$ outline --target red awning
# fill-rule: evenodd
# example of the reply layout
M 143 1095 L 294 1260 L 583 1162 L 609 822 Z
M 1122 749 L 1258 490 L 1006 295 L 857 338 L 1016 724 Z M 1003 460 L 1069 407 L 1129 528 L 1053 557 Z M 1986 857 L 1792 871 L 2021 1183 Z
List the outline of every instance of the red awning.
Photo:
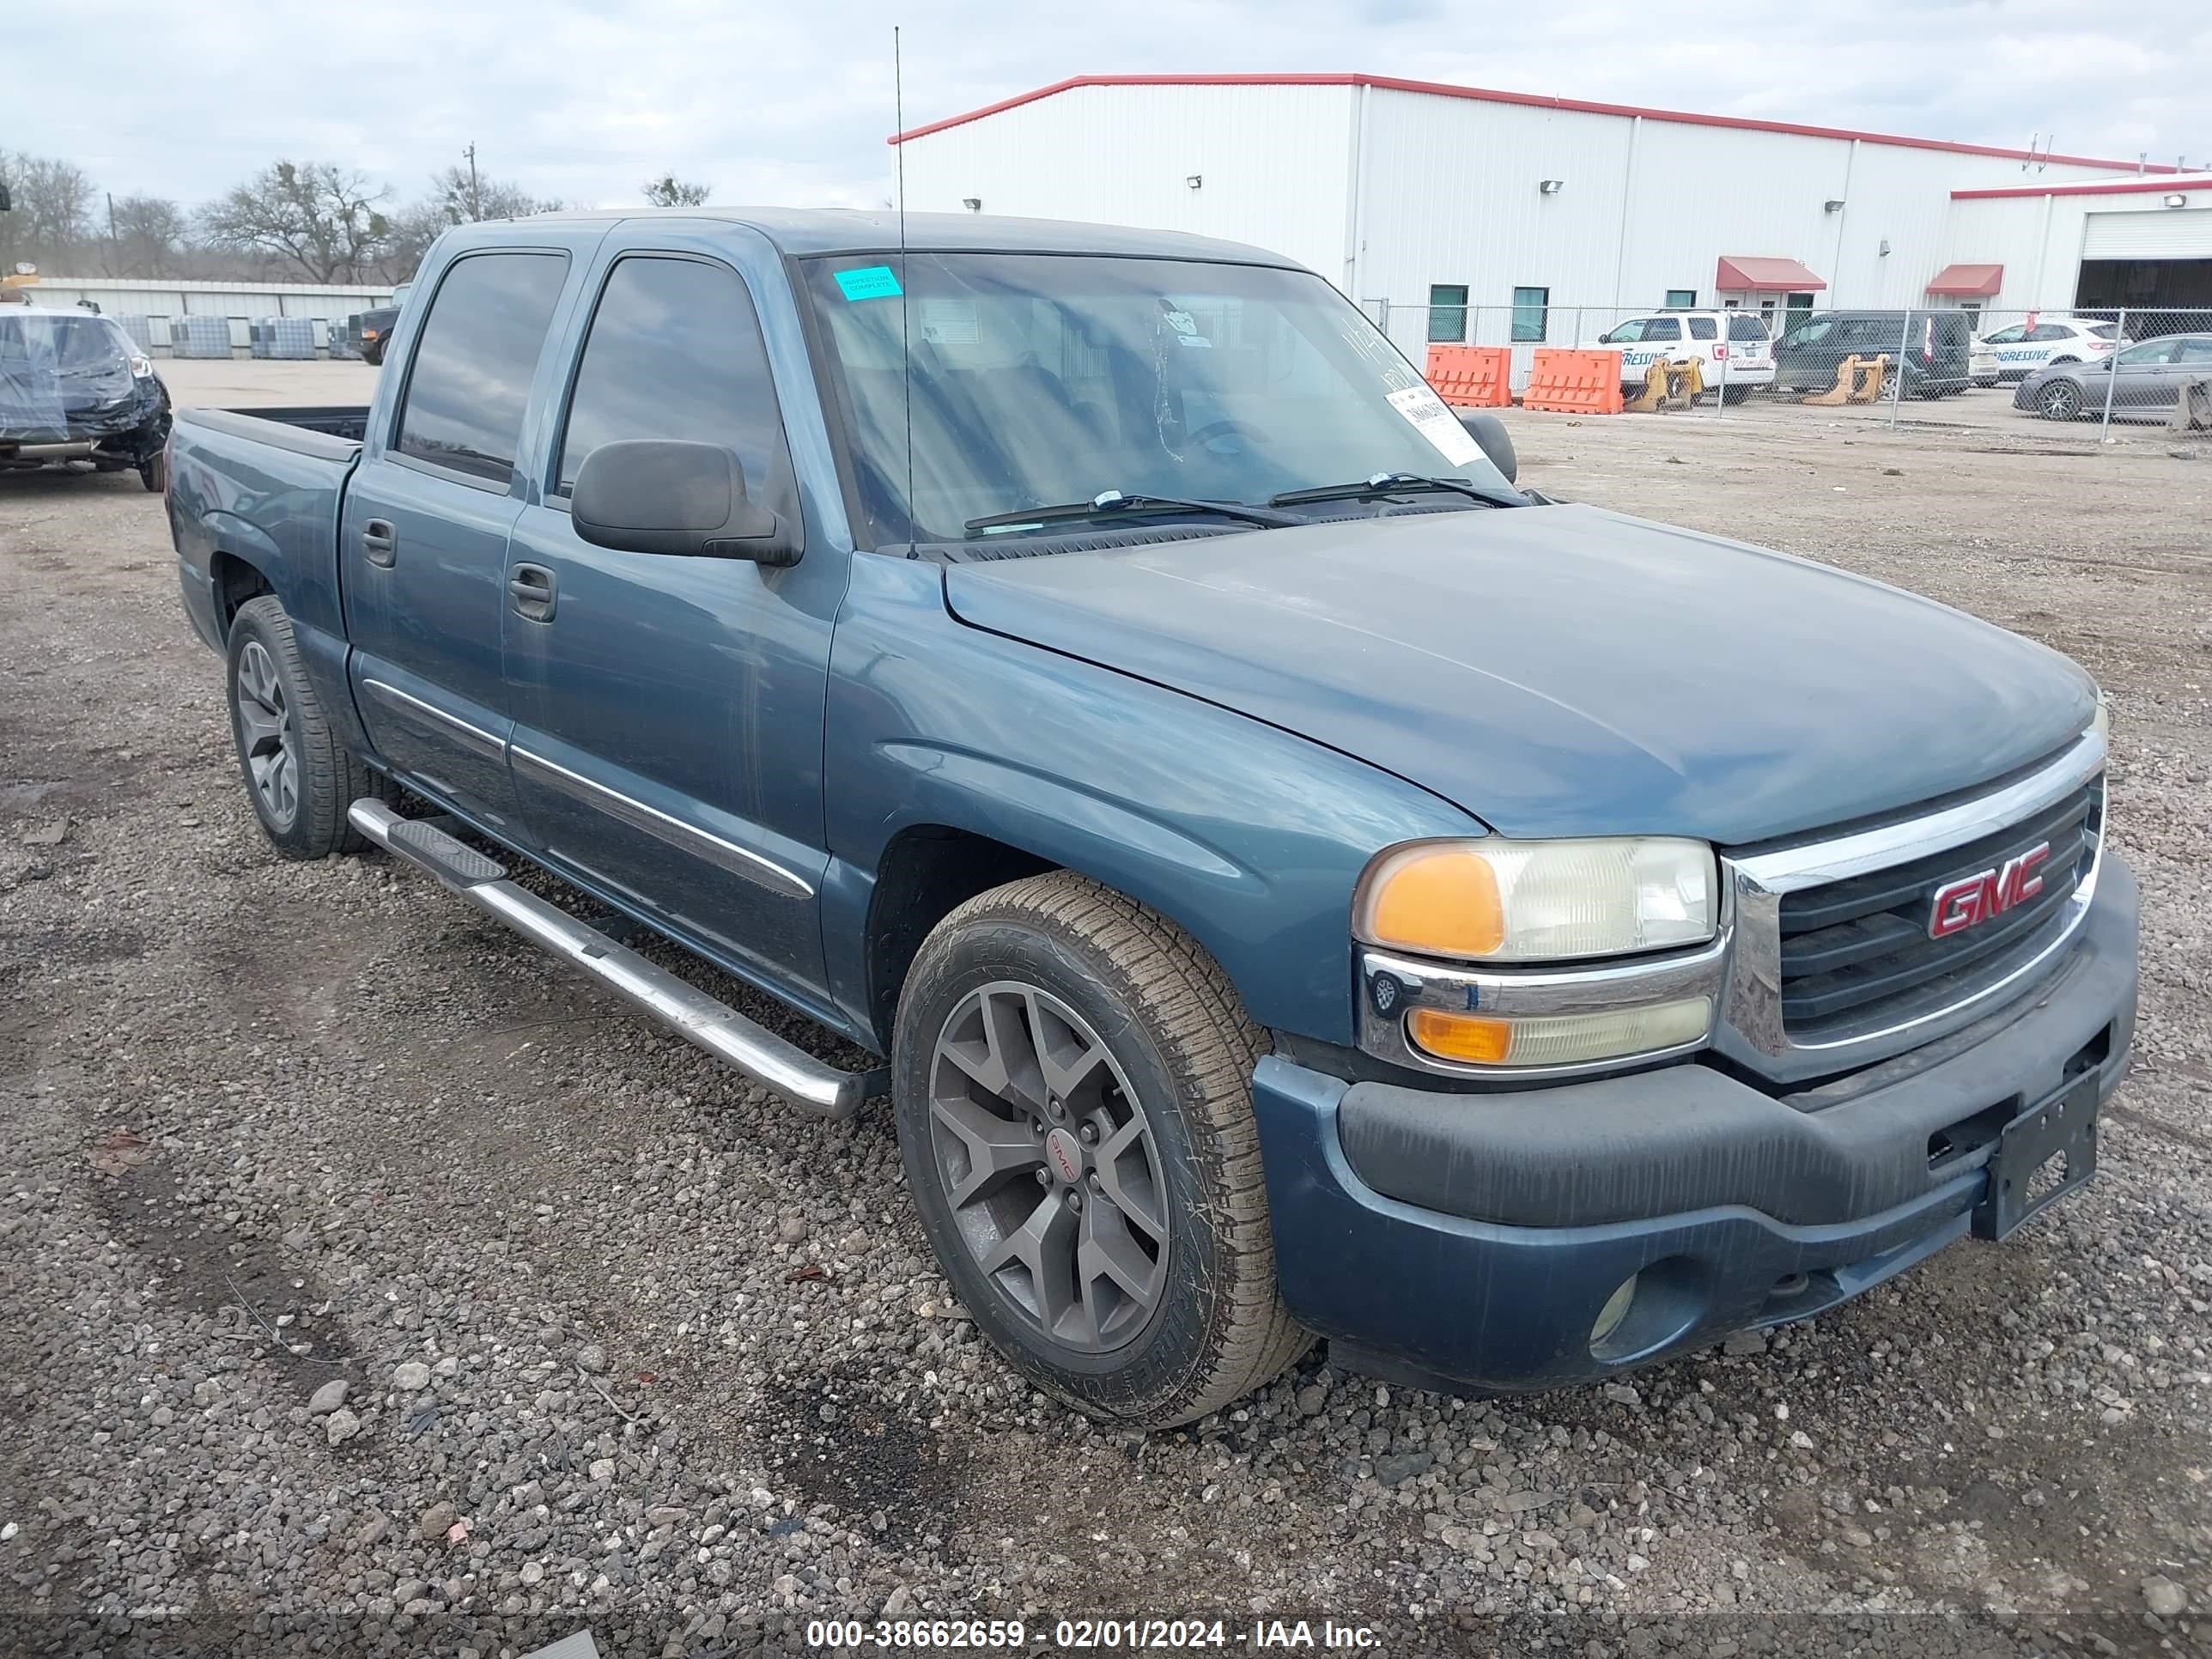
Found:
M 1718 262 L 1715 288 L 1723 292 L 1765 291 L 1819 291 L 1826 289 L 1826 283 L 1796 260 L 1781 258 L 1723 256 Z
M 1931 295 L 1967 297 L 1994 297 L 2000 290 L 2003 271 L 2002 264 L 1956 264 L 1946 266 L 1928 284 L 1926 292 Z

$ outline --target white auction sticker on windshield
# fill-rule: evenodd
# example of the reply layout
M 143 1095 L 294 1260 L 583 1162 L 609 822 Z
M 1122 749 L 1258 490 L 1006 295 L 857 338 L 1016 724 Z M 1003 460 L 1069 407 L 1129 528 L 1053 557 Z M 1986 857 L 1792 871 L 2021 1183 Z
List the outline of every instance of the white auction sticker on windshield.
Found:
M 1481 456 L 1481 449 L 1431 387 L 1424 383 L 1389 393 L 1389 401 L 1451 465 L 1468 465 Z

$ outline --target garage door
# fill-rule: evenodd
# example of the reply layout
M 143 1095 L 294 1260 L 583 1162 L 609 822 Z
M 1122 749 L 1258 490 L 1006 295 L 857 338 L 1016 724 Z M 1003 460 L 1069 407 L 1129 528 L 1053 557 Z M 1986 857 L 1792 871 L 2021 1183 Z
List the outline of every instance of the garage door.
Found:
M 2163 210 L 2155 212 L 2094 213 L 2087 217 L 2083 252 L 2086 259 L 2156 259 L 2212 258 L 2212 206 L 2200 208 Z

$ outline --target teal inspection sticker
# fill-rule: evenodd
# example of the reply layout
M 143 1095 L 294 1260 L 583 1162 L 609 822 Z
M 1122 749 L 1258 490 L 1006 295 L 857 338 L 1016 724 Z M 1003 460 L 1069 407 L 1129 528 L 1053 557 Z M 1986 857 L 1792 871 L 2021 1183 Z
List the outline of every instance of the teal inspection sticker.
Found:
M 882 264 L 836 271 L 834 278 L 847 301 L 900 295 L 902 290 L 896 274 L 890 266 Z

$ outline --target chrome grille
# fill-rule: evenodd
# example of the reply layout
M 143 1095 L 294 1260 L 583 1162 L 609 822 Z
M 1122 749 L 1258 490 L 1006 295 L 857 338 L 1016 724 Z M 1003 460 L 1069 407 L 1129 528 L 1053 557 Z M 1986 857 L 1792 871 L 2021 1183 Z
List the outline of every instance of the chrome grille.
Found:
M 2088 872 L 2101 826 L 2100 785 L 2094 781 L 2016 825 L 1954 848 L 1852 878 L 1784 894 L 1780 908 L 1781 1003 L 1784 1030 L 1793 1039 L 1814 1041 L 1890 1020 L 1922 1006 L 1942 1006 L 1971 995 L 2063 921 L 2068 902 Z M 1930 936 L 1929 920 L 1936 891 L 1952 883 L 2002 867 L 2008 860 L 2047 842 L 2050 852 L 2039 868 L 2040 890 L 2014 908 L 1941 938 Z
M 1793 846 L 1723 855 L 1732 943 L 1716 1048 L 1777 1081 L 1792 1081 L 1863 1066 L 1957 1030 L 2051 972 L 2085 915 L 2094 893 L 2103 826 L 2106 744 L 2101 724 L 2035 769 L 1982 794 L 1902 819 Z M 1943 939 L 1928 933 L 1935 893 L 1948 884 L 1990 870 L 2048 838 L 2041 891 Z

